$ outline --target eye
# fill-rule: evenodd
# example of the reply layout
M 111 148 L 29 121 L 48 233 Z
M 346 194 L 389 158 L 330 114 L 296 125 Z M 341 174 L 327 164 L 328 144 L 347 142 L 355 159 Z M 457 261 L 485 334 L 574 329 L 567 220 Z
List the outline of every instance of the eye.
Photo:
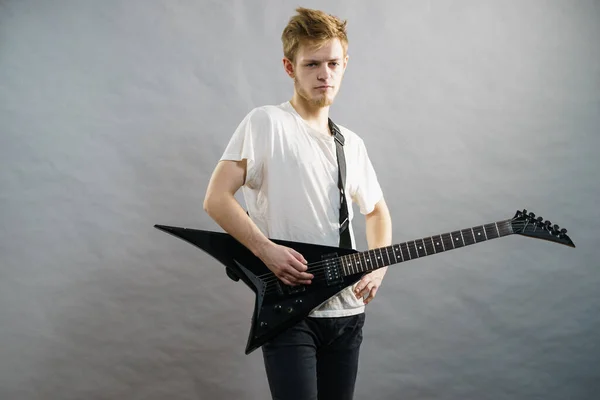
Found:
M 308 63 L 310 64 L 306 64 L 306 66 L 311 67 L 311 66 L 315 66 L 317 64 L 315 63 Z
M 338 66 L 339 64 L 339 62 L 333 62 L 329 63 L 332 64 L 334 66 Z

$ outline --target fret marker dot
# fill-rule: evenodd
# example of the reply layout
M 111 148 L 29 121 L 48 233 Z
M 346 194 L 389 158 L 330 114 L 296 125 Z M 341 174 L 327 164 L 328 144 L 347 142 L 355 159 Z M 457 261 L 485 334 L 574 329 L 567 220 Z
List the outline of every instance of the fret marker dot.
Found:
M 439 245 L 439 241 L 438 243 L 435 244 L 438 245 Z
M 420 249 L 422 249 L 421 245 L 419 248 Z
M 456 240 L 457 241 L 460 239 L 457 237 Z

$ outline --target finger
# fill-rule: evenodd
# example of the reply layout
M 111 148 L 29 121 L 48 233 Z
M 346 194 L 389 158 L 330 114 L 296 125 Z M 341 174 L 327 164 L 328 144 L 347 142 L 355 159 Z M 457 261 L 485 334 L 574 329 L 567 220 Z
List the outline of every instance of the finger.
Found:
M 306 272 L 301 272 L 297 270 L 290 266 L 289 266 L 285 269 L 285 273 L 290 276 L 290 279 L 294 281 L 309 281 L 315 277 L 311 274 Z
M 308 270 L 307 266 L 301 263 L 297 260 L 292 258 L 289 263 L 290 268 L 287 272 L 291 274 L 299 279 L 312 279 L 313 277 L 312 273 L 306 272 Z
M 367 280 L 364 276 L 356 285 L 354 289 L 354 291 L 357 297 L 359 297 L 360 292 L 364 289 L 368 282 L 368 278 Z
M 294 285 L 290 279 L 289 280 L 288 275 L 283 275 L 278 278 L 284 283 L 284 284 L 290 286 L 294 286 Z
M 359 298 L 363 297 L 363 298 L 369 294 L 374 286 L 375 286 L 373 282 L 368 282 L 366 286 L 362 289 L 359 296 L 358 296 Z
M 294 276 L 288 275 L 288 280 L 295 284 L 296 285 L 306 285 L 311 284 L 312 280 L 309 278 L 298 278 Z
M 367 289 L 368 285 L 371 282 L 367 279 L 363 278 L 359 282 L 355 288 L 355 293 L 357 298 L 363 297 L 366 293 L 365 290 Z
M 364 301 L 365 304 L 367 304 L 374 299 L 375 296 L 378 289 L 377 287 L 373 287 L 369 293 L 369 295 Z
M 297 260 L 303 264 L 307 264 L 307 262 L 303 255 L 291 248 L 289 249 L 291 253 Z
M 288 261 L 289 263 L 295 270 L 300 271 L 305 271 L 308 269 L 307 265 L 304 264 L 300 261 L 294 257 L 290 257 Z

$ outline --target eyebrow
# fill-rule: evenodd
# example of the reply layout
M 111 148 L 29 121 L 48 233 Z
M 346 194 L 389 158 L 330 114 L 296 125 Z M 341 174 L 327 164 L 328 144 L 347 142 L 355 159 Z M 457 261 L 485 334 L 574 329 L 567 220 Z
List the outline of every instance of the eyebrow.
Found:
M 318 63 L 323 62 L 322 60 L 310 59 L 304 60 L 305 63 Z M 341 59 L 339 58 L 333 58 L 325 61 L 341 61 Z

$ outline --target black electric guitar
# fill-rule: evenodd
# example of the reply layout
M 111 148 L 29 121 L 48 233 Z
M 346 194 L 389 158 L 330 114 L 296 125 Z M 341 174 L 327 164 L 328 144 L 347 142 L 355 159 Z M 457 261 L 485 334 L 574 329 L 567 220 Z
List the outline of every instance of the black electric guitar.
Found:
M 575 247 L 565 230 L 540 217 L 536 219 L 534 214 L 523 210 L 518 212 L 512 219 L 487 224 L 361 252 L 355 250 L 273 239 L 275 243 L 295 249 L 308 261 L 308 272 L 314 275 L 311 285 L 289 286 L 280 281 L 257 257 L 229 234 L 209 231 L 161 225 L 155 227 L 197 246 L 225 265 L 228 276 L 235 281 L 242 280 L 256 295 L 250 331 L 245 353 L 248 354 L 305 317 L 314 309 L 346 287 L 355 283 L 367 272 L 397 263 L 404 262 L 513 234 L 517 234 Z

